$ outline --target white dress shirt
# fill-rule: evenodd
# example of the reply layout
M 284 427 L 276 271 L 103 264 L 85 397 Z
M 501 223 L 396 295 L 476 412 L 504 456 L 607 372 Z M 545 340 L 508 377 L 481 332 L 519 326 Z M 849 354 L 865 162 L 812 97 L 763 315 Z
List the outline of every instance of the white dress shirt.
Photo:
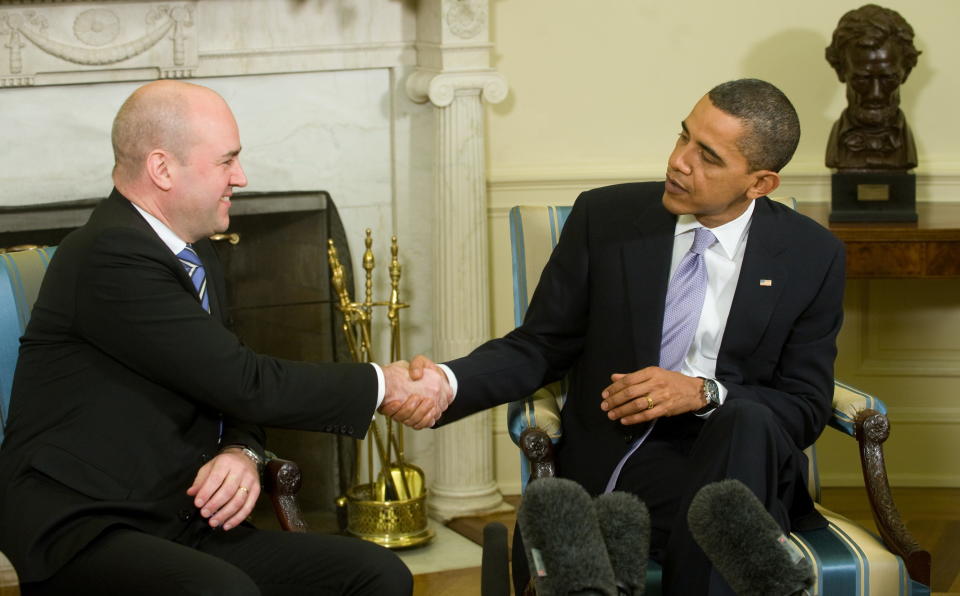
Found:
M 752 200 L 745 212 L 735 219 L 718 227 L 710 228 L 717 240 L 704 254 L 708 280 L 702 313 L 690 347 L 682 363 L 680 373 L 690 376 L 715 379 L 717 358 L 738 281 L 754 206 Z M 680 262 L 693 244 L 696 229 L 703 226 L 691 215 L 680 215 L 676 224 L 670 276 L 674 273 Z M 727 389 L 718 381 L 720 404 L 725 401 Z

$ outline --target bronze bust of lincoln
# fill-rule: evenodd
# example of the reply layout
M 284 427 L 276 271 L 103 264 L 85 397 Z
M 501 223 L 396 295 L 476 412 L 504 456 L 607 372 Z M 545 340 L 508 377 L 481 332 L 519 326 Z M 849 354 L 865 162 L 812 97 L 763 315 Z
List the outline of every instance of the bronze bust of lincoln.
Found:
M 914 33 L 912 27 L 895 11 L 871 3 L 843 15 L 833 35 L 832 42 L 826 49 L 826 58 L 846 87 L 848 105 L 832 128 L 826 152 L 826 166 L 843 171 L 908 170 L 917 166 L 916 149 L 912 134 L 899 107 L 899 89 L 917 63 L 919 52 L 913 44 Z

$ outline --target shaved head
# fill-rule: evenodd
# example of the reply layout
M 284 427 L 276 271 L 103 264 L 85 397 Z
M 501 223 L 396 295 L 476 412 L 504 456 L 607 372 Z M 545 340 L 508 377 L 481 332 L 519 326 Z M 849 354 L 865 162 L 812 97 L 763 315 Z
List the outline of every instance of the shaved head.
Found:
M 195 139 L 192 105 L 199 99 L 214 96 L 222 101 L 217 94 L 208 88 L 180 81 L 160 80 L 140 87 L 123 103 L 114 120 L 112 130 L 112 143 L 115 157 L 114 176 L 117 180 L 129 181 L 140 175 L 147 155 L 156 148 L 170 152 L 180 163 L 185 163 Z

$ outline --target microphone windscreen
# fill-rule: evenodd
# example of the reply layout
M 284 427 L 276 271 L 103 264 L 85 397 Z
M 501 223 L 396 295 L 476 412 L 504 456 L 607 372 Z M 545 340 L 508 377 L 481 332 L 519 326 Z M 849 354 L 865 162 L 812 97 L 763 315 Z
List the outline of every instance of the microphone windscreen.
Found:
M 499 522 L 490 522 L 483 528 L 483 542 L 481 572 L 481 596 L 510 596 L 510 585 L 508 547 L 508 534 L 506 526 Z
M 595 501 L 598 521 L 617 584 L 623 594 L 631 596 L 643 596 L 645 589 L 645 580 L 651 533 L 650 518 L 646 505 L 635 495 L 618 491 L 600 495 Z
M 688 511 L 688 523 L 694 538 L 720 574 L 738 595 L 783 596 L 798 593 L 812 586 L 815 577 L 813 569 L 800 550 L 791 541 L 749 488 L 737 480 L 730 479 L 706 485 L 695 495 Z
M 564 596 L 572 594 L 616 596 L 617 592 L 613 572 L 600 531 L 592 499 L 577 482 L 561 478 L 541 478 L 530 483 L 523 497 L 517 519 L 537 596 Z

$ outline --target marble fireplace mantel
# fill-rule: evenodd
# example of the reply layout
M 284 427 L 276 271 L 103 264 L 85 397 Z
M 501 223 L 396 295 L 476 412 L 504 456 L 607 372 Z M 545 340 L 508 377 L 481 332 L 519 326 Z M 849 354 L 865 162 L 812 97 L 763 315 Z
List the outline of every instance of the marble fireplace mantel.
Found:
M 244 148 L 242 159 L 252 193 L 325 189 L 337 204 L 358 269 L 364 228 L 373 228 L 377 249 L 384 251 L 391 234 L 399 236 L 409 310 L 404 356 L 423 352 L 441 360 L 460 355 L 489 337 L 486 193 L 481 100 L 498 103 L 507 93 L 506 81 L 489 67 L 488 0 L 0 0 L 0 181 L 0 207 L 63 202 L 106 195 L 111 190 L 109 125 L 122 100 L 143 81 L 179 77 L 212 87 L 225 97 L 237 116 Z M 448 518 L 498 507 L 503 502 L 493 478 L 491 417 L 487 412 L 442 430 L 411 433 L 407 457 L 425 469 L 432 489 L 431 510 L 437 517 Z

